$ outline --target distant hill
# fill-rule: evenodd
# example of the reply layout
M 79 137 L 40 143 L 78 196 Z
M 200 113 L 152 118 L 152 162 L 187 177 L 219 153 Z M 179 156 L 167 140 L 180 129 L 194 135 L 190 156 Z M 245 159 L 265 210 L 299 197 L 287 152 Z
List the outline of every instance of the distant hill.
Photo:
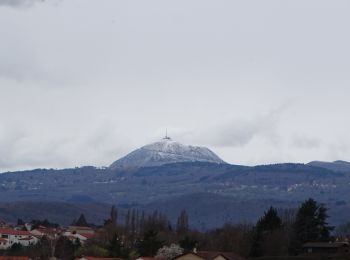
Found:
M 333 171 L 338 172 L 350 173 L 350 162 L 349 162 L 338 160 L 339 161 L 329 162 L 317 161 L 313 161 L 307 164 L 311 166 L 325 168 Z
M 271 204 L 288 206 L 312 197 L 336 209 L 343 209 L 334 221 L 347 220 L 348 200 L 350 196 L 350 175 L 345 173 L 307 164 L 285 164 L 265 165 L 252 167 L 204 162 L 182 162 L 171 164 L 133 169 L 118 169 L 87 167 L 57 170 L 53 169 L 39 169 L 30 171 L 16 172 L 0 174 L 0 203 L 31 201 L 41 203 L 64 203 L 58 205 L 67 211 L 68 218 L 61 214 L 64 210 L 57 209 L 57 219 L 62 218 L 62 222 L 70 221 L 71 217 L 81 211 L 76 205 L 83 204 L 115 204 L 119 207 L 124 208 L 134 207 L 148 209 L 155 209 L 167 211 L 173 219 L 181 207 L 187 209 L 194 214 L 206 216 L 197 220 L 202 222 L 195 225 L 211 227 L 220 224 L 229 218 L 235 222 L 252 220 Z M 41 207 L 31 206 L 22 211 L 16 211 L 16 207 L 11 207 L 11 212 L 4 210 L 0 214 L 20 214 L 28 210 L 27 214 L 41 215 L 35 209 Z M 95 218 L 98 223 L 105 214 L 105 209 L 96 209 L 96 215 L 90 217 Z M 55 212 L 55 207 L 47 206 L 46 210 L 50 216 L 55 216 L 49 212 Z M 218 217 L 215 213 L 218 209 L 223 215 Z
M 249 223 L 255 223 L 259 217 L 261 217 L 266 209 L 273 205 L 277 208 L 298 208 L 298 202 L 288 202 L 271 199 L 260 199 L 238 200 L 228 196 L 224 196 L 216 194 L 203 193 L 199 193 L 170 198 L 169 200 L 159 201 L 149 204 L 145 208 L 149 211 L 157 210 L 166 214 L 171 219 L 172 223 L 176 223 L 177 218 L 182 210 L 185 208 L 189 215 L 190 225 L 199 229 L 204 230 L 216 227 L 220 224 L 230 222 L 236 223 L 240 222 Z
M 181 208 L 186 208 L 194 218 L 192 224 L 199 228 L 216 227 L 226 221 L 242 222 L 247 221 L 254 221 L 271 205 L 279 207 L 294 207 L 302 201 L 311 197 L 326 204 L 334 214 L 332 221 L 337 222 L 347 221 L 350 217 L 350 205 L 348 201 L 350 194 L 350 162 L 336 161 L 331 163 L 314 161 L 308 164 L 299 164 L 291 163 L 255 166 L 253 167 L 227 164 L 208 148 L 180 144 L 167 137 L 160 141 L 146 145 L 134 151 L 105 168 L 86 167 L 66 169 L 37 169 L 29 171 L 13 172 L 0 174 L 0 216 L 10 219 L 21 218 L 47 217 L 51 221 L 67 223 L 84 211 L 93 222 L 101 222 L 106 215 L 109 205 L 115 204 L 122 209 L 135 208 L 164 211 L 174 221 Z
M 61 202 L 48 201 L 44 202 L 18 201 L 19 202 L 0 203 L 0 219 L 4 220 L 9 223 L 16 223 L 18 218 L 20 218 L 25 221 L 30 221 L 34 219 L 42 220 L 47 219 L 51 222 L 63 225 L 70 225 L 74 219 L 76 219 L 83 213 L 89 223 L 102 224 L 104 220 L 109 217 L 110 205 L 99 203 L 100 204 L 86 203 L 76 204 Z
M 280 200 L 279 198 L 271 199 L 262 199 L 258 198 L 250 199 L 236 199 L 229 196 L 224 196 L 216 194 L 202 193 L 198 193 L 171 198 L 167 200 L 158 201 L 145 206 L 146 211 L 158 210 L 166 214 L 174 224 L 182 209 L 186 209 L 189 215 L 190 225 L 198 229 L 204 230 L 214 228 L 223 223 L 229 222 L 238 223 L 255 223 L 271 205 L 281 211 L 284 209 L 295 212 L 304 199 L 300 200 Z M 328 201 L 327 206 L 329 208 L 330 222 L 335 225 L 345 223 L 349 221 L 350 211 L 350 205 L 345 201 Z
M 281 210 L 286 208 L 294 210 L 300 205 L 301 201 L 290 201 L 275 199 L 235 199 L 229 196 L 225 196 L 211 193 L 195 193 L 158 200 L 151 203 L 136 208 L 143 210 L 147 213 L 151 213 L 156 210 L 167 215 L 174 226 L 181 210 L 186 209 L 188 213 L 191 226 L 196 229 L 205 230 L 217 227 L 227 222 L 240 223 L 255 223 L 268 207 L 273 206 Z M 89 223 L 93 223 L 99 225 L 103 223 L 109 216 L 111 205 L 102 203 L 71 203 L 51 201 L 40 202 L 26 201 L 16 201 L 18 202 L 0 203 L 0 219 L 10 223 L 16 223 L 18 218 L 28 221 L 34 219 L 38 219 L 42 220 L 47 219 L 54 223 L 58 223 L 62 225 L 69 225 L 83 213 Z M 347 222 L 350 215 L 350 207 L 346 201 L 334 201 L 327 204 L 330 209 L 331 224 L 339 224 Z M 118 206 L 118 218 L 120 223 L 124 223 L 127 208 Z

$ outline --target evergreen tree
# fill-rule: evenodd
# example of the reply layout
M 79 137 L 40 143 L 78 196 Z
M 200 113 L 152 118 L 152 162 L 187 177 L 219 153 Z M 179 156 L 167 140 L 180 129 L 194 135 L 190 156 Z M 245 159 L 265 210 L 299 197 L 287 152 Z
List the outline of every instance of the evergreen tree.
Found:
M 43 236 L 39 242 L 35 245 L 36 249 L 36 254 L 40 256 L 40 259 L 48 259 L 53 256 L 52 252 L 54 251 L 53 245 L 51 240 L 45 236 Z
M 264 213 L 264 215 L 257 223 L 257 228 L 261 229 L 263 231 L 272 231 L 281 227 L 282 223 L 281 219 L 280 218 L 277 213 L 277 211 L 275 208 L 271 207 L 270 207 L 268 211 Z
M 108 246 L 109 256 L 112 257 L 123 257 L 122 252 L 122 244 L 117 234 L 115 233 L 111 239 L 109 241 Z
M 21 226 L 19 225 L 23 225 L 26 223 L 20 218 L 19 217 L 17 221 L 17 225 Z
M 189 252 L 193 251 L 193 250 L 196 246 L 198 242 L 197 241 L 192 239 L 187 235 L 183 239 L 179 241 L 179 246 L 180 244 L 181 248 L 183 248 L 185 252 Z
M 104 220 L 104 226 L 113 225 L 113 226 L 117 226 L 118 225 L 117 221 L 118 223 L 118 211 L 114 205 L 111 207 L 110 216 L 108 219 Z
M 163 244 L 163 242 L 158 239 L 158 233 L 152 230 L 148 230 L 144 235 L 143 238 L 138 244 L 138 250 L 140 255 L 143 256 L 154 257 L 156 254 L 159 248 L 161 248 Z
M 264 255 L 264 250 L 263 245 L 266 238 L 274 231 L 282 228 L 282 222 L 280 218 L 277 213 L 276 209 L 272 207 L 270 207 L 268 211 L 264 213 L 264 216 L 258 220 L 253 232 L 251 254 L 251 256 L 256 257 L 258 257 Z
M 40 220 L 33 220 L 31 221 L 32 227 L 32 229 L 35 229 L 39 227 L 40 226 L 49 227 L 56 228 L 60 226 L 56 223 L 51 223 L 46 219 L 43 220 L 42 221 Z
M 329 241 L 330 237 L 330 233 L 333 229 L 333 227 L 329 226 L 327 222 L 328 215 L 327 214 L 327 209 L 323 204 L 319 204 L 314 200 L 310 198 L 303 203 L 299 209 L 297 213 L 295 222 L 293 226 L 293 240 L 291 246 L 291 252 L 295 254 L 296 253 L 300 252 L 302 245 L 307 242 Z
M 88 226 L 88 224 L 85 218 L 84 214 L 81 214 L 77 221 L 74 223 L 74 225 L 79 226 Z
M 12 253 L 16 253 L 20 252 L 23 248 L 23 246 L 19 243 L 14 243 L 10 248 L 10 252 Z
M 60 259 L 73 259 L 74 257 L 74 250 L 76 249 L 72 242 L 66 237 L 65 236 L 61 236 L 57 241 L 55 248 L 55 257 L 59 258 Z

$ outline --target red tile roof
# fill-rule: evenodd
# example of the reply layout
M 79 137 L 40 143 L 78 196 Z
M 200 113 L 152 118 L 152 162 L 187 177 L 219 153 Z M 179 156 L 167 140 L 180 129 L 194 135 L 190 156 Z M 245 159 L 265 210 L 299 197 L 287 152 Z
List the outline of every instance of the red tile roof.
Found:
M 33 238 L 27 237 L 23 238 L 21 238 L 17 240 L 24 241 L 28 241 L 32 239 Z
M 78 260 L 83 259 L 92 260 L 123 260 L 120 258 L 109 258 L 97 257 L 93 257 L 85 256 L 83 257 L 75 259 Z
M 72 229 L 85 230 L 94 230 L 90 227 L 82 226 L 69 226 L 68 229 Z
M 196 253 L 190 252 L 192 253 L 186 253 L 175 258 L 176 259 L 177 259 L 185 255 L 186 255 L 190 254 L 195 255 L 205 260 L 211 260 L 219 256 L 221 256 L 226 259 L 229 260 L 243 260 L 245 259 L 233 253 L 228 252 L 224 252 L 206 251 L 200 251 Z
M 30 232 L 26 231 L 16 230 L 8 228 L 0 228 L 0 234 L 13 235 L 29 236 L 31 235 Z
M 201 257 L 205 259 L 213 259 L 221 255 L 222 256 L 226 259 L 229 260 L 243 260 L 243 258 L 233 253 L 228 252 L 224 252 L 206 251 L 198 251 L 196 254 Z
M 78 234 L 88 239 L 90 239 L 94 237 L 96 235 L 94 234 Z
M 0 260 L 29 260 L 30 258 L 26 256 L 0 256 Z

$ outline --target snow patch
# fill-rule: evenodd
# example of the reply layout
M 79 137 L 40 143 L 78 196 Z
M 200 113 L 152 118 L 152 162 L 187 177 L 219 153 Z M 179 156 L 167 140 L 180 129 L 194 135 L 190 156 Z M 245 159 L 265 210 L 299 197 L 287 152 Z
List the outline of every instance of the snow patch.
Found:
M 209 149 L 205 147 L 201 147 L 188 145 L 185 145 L 168 138 L 165 138 L 160 141 L 146 145 L 130 153 L 124 157 L 114 162 L 110 167 L 111 169 L 124 168 L 138 168 L 143 167 L 158 166 L 171 163 L 184 162 L 208 162 L 221 164 L 226 163 Z

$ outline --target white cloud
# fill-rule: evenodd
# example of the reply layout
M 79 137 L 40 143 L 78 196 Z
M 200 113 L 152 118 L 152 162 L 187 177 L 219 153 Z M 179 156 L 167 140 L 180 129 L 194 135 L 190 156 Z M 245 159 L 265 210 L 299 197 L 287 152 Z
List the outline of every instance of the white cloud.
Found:
M 132 149 L 162 137 L 166 126 L 175 139 L 191 144 L 208 146 L 229 162 L 247 164 L 287 161 L 329 160 L 350 158 L 349 143 L 350 123 L 345 120 L 348 116 L 349 104 L 350 36 L 346 34 L 350 8 L 348 1 L 339 1 L 331 4 L 327 1 L 297 1 L 282 3 L 274 1 L 254 2 L 183 0 L 172 2 L 157 0 L 145 1 L 85 0 L 63 1 L 46 1 L 43 5 L 36 1 L 0 1 L 0 106 L 0 170 L 42 167 L 64 167 L 88 164 L 107 165 Z M 278 106 L 291 100 L 286 110 Z M 9 5 L 28 8 L 3 8 Z
M 0 6 L 3 5 L 3 6 L 20 7 L 28 7 L 34 5 L 34 4 L 39 2 L 43 2 L 46 0 L 0 0 Z

